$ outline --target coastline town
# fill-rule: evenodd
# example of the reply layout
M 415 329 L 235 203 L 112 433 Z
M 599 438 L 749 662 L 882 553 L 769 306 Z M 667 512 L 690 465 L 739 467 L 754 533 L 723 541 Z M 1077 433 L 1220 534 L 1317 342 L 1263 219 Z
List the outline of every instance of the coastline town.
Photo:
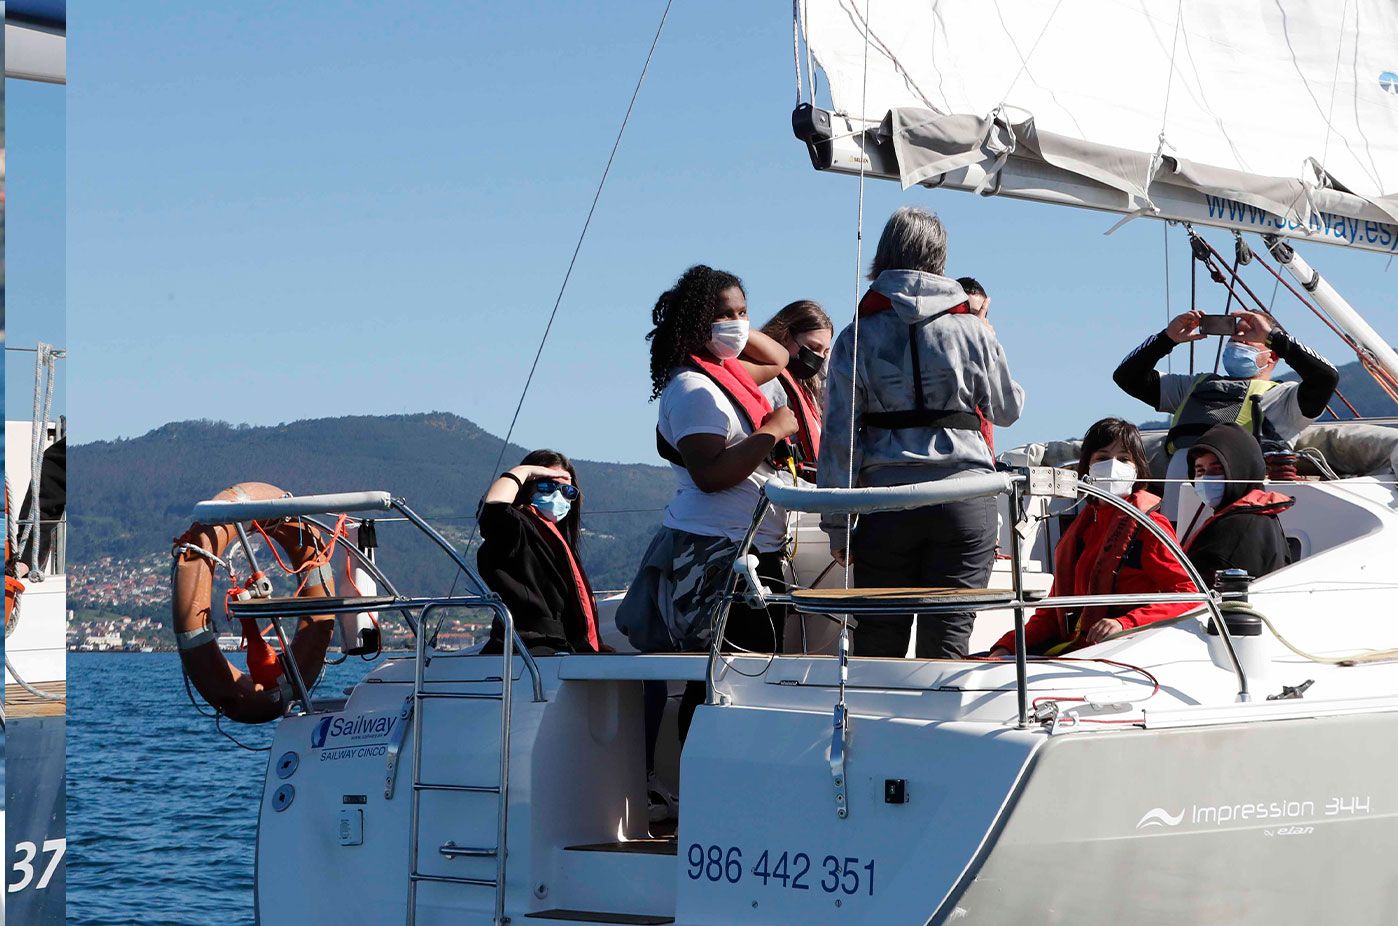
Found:
M 67 627 L 67 649 L 76 652 L 175 652 L 175 646 L 169 626 L 169 556 L 159 553 L 137 558 L 101 557 L 90 563 L 69 563 L 69 617 Z M 477 615 L 448 615 L 439 633 L 439 641 L 454 648 L 471 646 L 488 632 L 488 622 Z M 383 650 L 387 651 L 411 650 L 411 636 L 396 616 L 384 625 Z M 241 629 L 220 618 L 220 647 L 231 652 L 242 648 Z

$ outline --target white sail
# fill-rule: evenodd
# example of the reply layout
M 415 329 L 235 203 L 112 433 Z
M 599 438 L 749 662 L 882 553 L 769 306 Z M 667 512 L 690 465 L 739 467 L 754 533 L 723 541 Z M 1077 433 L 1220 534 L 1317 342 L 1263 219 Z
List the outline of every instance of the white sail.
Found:
M 1317 235 L 1376 250 L 1398 251 L 1398 7 L 1390 0 L 1252 3 L 1223 0 L 1056 2 L 1030 0 L 802 0 L 806 42 L 826 77 L 835 112 L 849 116 L 853 133 L 869 123 L 884 123 L 884 157 L 871 153 L 865 167 L 899 177 L 905 185 L 935 182 L 957 172 L 964 185 L 998 192 L 999 173 L 1037 173 L 1043 200 L 1078 185 L 1110 195 L 1082 196 L 1081 205 L 1205 220 L 1173 206 L 1179 198 L 1218 197 L 1244 207 L 1230 215 L 1220 206 L 1219 224 L 1294 235 Z

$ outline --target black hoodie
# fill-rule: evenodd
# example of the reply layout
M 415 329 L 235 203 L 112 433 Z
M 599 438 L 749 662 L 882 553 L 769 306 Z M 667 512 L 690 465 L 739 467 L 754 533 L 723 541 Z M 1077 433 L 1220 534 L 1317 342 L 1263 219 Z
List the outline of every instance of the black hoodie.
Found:
M 1290 551 L 1277 515 L 1295 503 L 1293 498 L 1263 489 L 1262 481 L 1266 474 L 1266 464 L 1257 441 L 1236 423 L 1223 423 L 1210 428 L 1188 452 L 1191 473 L 1196 456 L 1207 451 L 1219 459 L 1227 485 L 1221 502 L 1212 516 L 1193 532 L 1186 531 L 1185 550 L 1210 587 L 1217 572 L 1226 569 L 1242 569 L 1255 579 L 1290 564 Z

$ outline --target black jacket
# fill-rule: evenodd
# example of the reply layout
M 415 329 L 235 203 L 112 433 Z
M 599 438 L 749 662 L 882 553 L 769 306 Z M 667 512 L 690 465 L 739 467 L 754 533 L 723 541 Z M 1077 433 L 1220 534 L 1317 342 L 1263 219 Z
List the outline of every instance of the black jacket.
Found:
M 1279 328 L 1274 328 L 1265 345 L 1297 373 L 1300 380 L 1297 393 L 1297 403 L 1301 413 L 1310 419 L 1318 418 L 1326 409 L 1339 383 L 1339 374 L 1335 367 Z M 1114 382 L 1125 392 L 1154 408 L 1158 407 L 1161 398 L 1160 375 L 1154 368 L 1176 345 L 1163 330 L 1151 336 L 1122 361 L 1113 374 Z
M 1186 531 L 1185 550 L 1207 584 L 1212 587 L 1217 572 L 1226 569 L 1242 569 L 1255 579 L 1291 563 L 1290 549 L 1277 515 L 1294 504 L 1294 498 L 1264 490 L 1261 484 L 1266 472 L 1263 455 L 1255 439 L 1237 424 L 1225 423 L 1211 428 L 1188 450 L 1191 472 L 1195 457 L 1204 452 L 1212 453 L 1219 459 L 1228 482 L 1222 501 L 1214 514 L 1198 528 Z
M 554 547 L 557 541 L 545 534 L 533 515 L 506 502 L 483 503 L 478 521 L 482 540 L 477 556 L 478 569 L 486 584 L 503 599 L 511 614 L 520 637 L 526 647 L 573 652 L 592 652 L 587 636 L 587 617 L 583 612 L 566 557 Z M 498 618 L 493 621 L 487 652 L 499 652 L 503 639 L 503 627 Z M 584 595 L 593 595 L 584 574 Z

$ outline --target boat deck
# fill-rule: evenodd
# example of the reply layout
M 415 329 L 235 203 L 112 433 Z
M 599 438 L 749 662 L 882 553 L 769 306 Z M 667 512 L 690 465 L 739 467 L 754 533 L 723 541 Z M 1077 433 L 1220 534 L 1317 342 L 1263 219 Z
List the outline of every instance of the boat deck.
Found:
M 64 715 L 66 706 L 66 680 L 35 683 L 32 687 L 50 697 L 46 698 L 37 696 L 18 684 L 5 685 L 4 702 L 7 720 L 41 717 L 55 717 Z

